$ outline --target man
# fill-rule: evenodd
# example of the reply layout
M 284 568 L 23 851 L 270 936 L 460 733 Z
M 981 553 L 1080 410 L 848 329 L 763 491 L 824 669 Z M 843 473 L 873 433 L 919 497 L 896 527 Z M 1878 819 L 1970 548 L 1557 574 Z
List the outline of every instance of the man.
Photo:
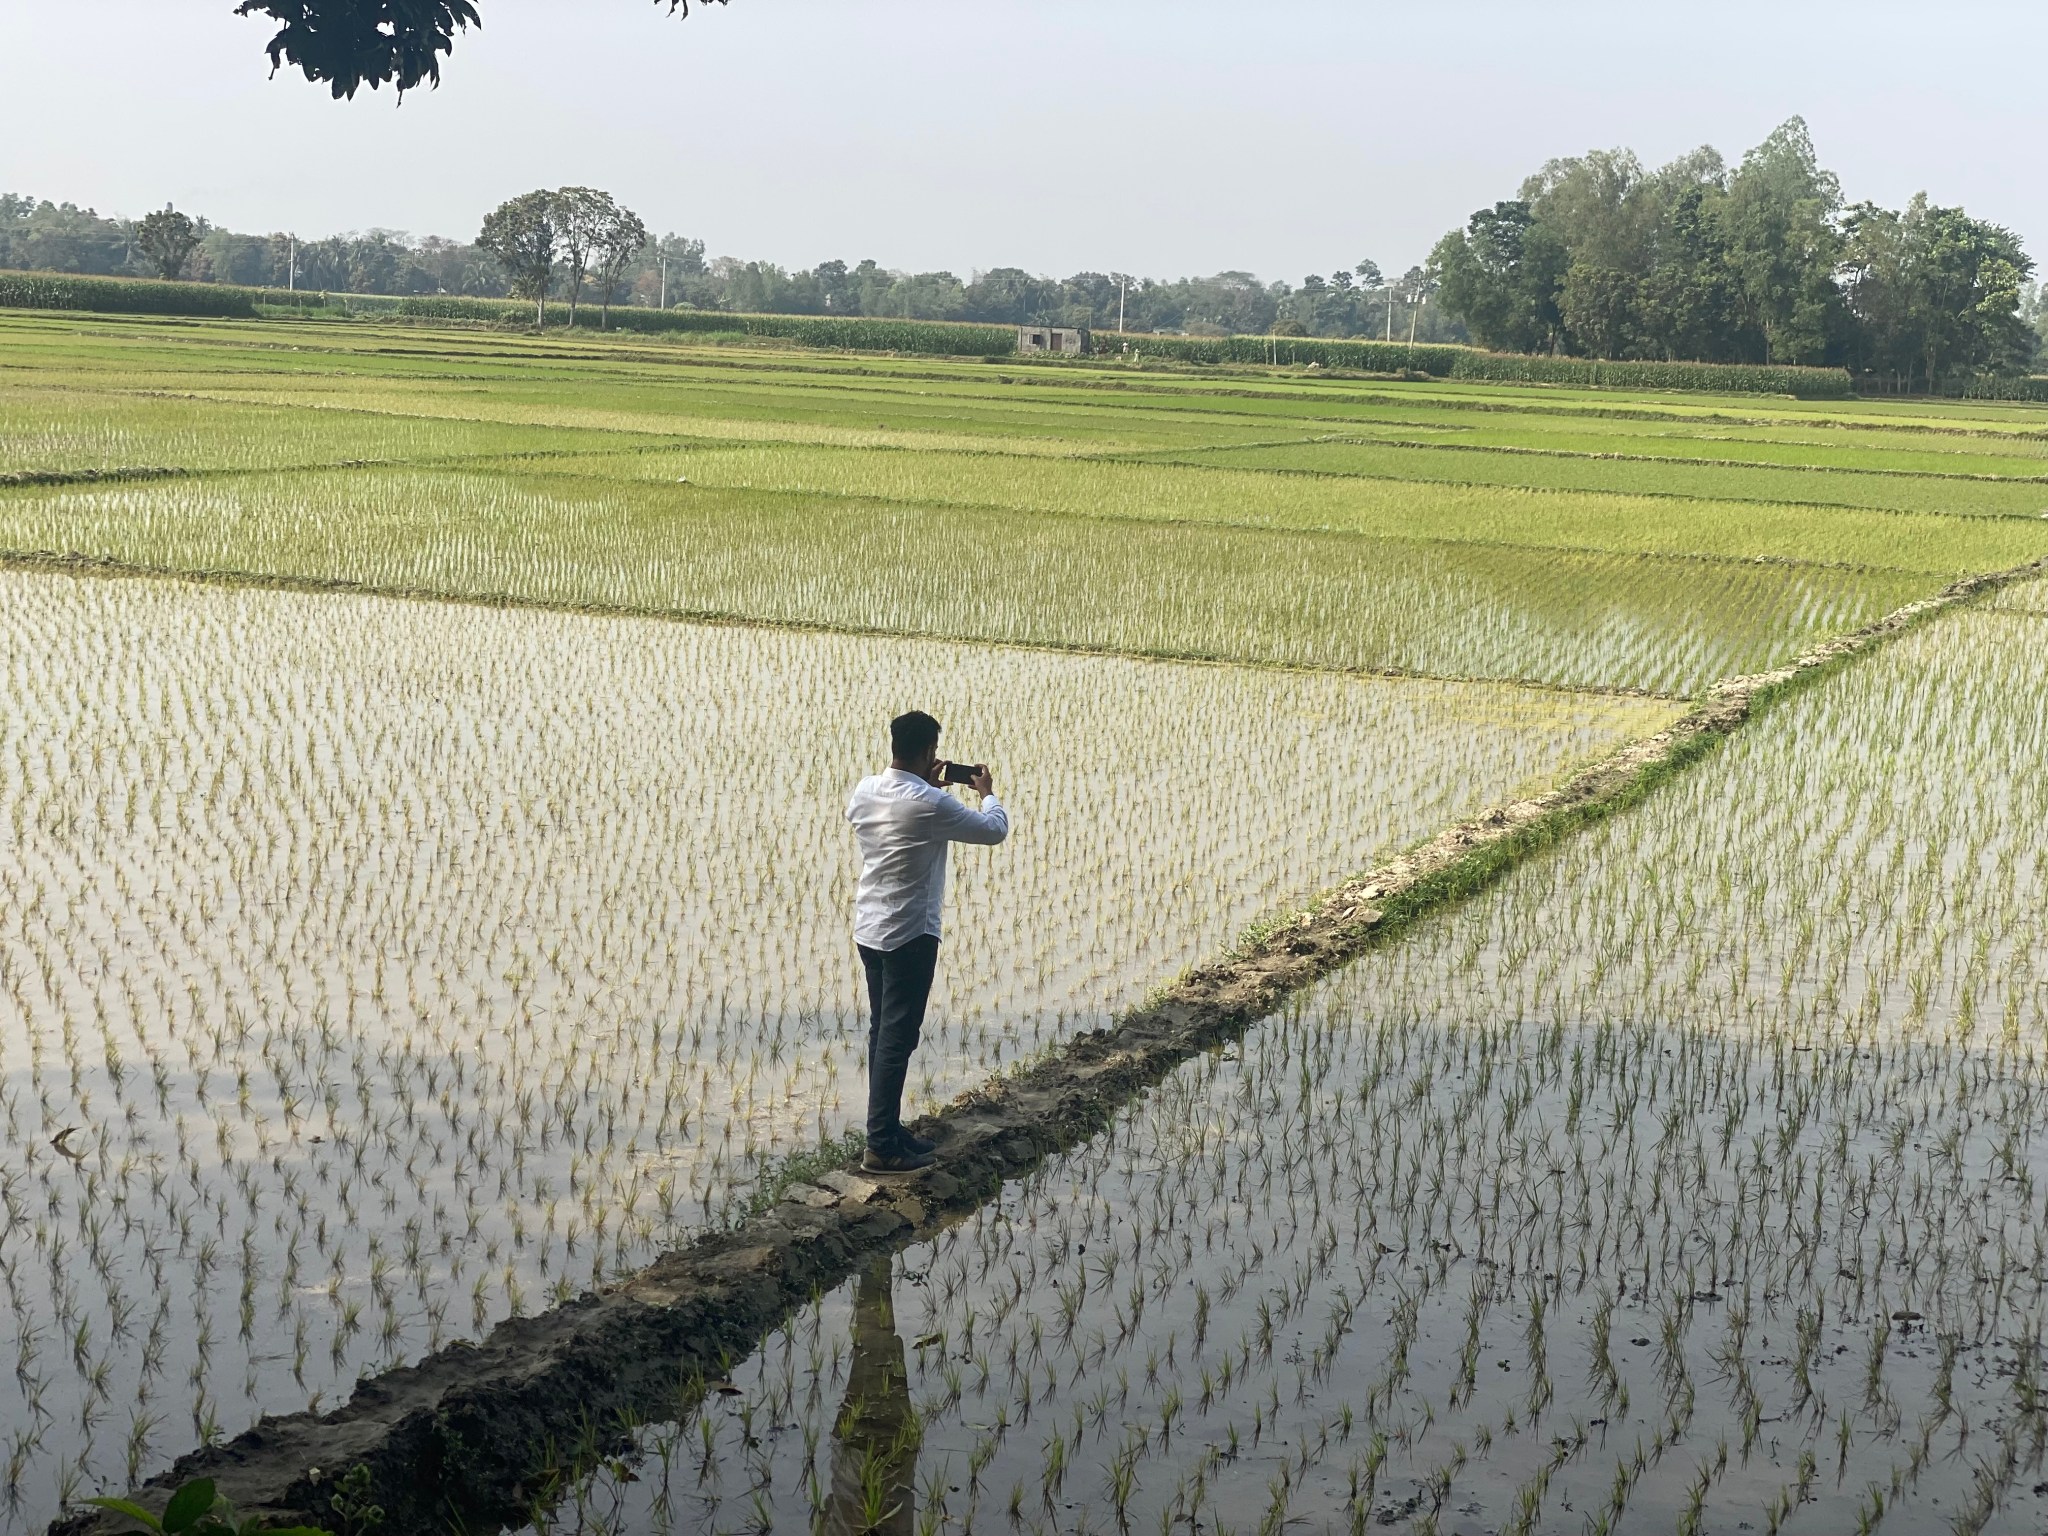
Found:
M 918 1043 L 937 958 L 949 842 L 1000 844 L 1009 834 L 1008 814 L 994 794 L 988 767 L 976 766 L 967 781 L 983 805 L 976 811 L 940 787 L 946 765 L 938 758 L 939 722 L 926 712 L 912 711 L 890 721 L 892 762 L 885 772 L 861 780 L 846 809 L 862 854 L 862 870 L 857 888 L 854 935 L 866 976 L 870 1005 L 869 1092 L 864 1169 L 880 1172 L 909 1172 L 933 1163 L 933 1144 L 908 1132 L 901 1122 L 901 1098 L 911 1056 Z

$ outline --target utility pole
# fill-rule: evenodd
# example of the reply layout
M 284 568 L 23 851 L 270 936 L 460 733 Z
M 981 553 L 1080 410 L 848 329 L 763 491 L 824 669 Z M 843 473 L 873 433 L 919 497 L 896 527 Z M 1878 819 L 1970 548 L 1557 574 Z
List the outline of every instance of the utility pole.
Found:
M 296 233 L 288 235 L 288 291 L 296 291 Z
M 1125 301 L 1128 279 L 1128 274 L 1119 274 L 1119 307 L 1118 332 L 1121 336 L 1125 330 Z
M 1385 308 L 1385 340 L 1391 343 L 1391 335 L 1392 313 L 1395 289 L 1392 284 L 1386 284 L 1383 289 Z

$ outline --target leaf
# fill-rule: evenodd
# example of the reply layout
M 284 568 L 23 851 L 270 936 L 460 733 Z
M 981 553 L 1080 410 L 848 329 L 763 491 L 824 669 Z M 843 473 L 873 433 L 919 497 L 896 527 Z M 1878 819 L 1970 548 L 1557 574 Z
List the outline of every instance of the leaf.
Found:
M 143 1507 L 127 1499 L 108 1497 L 92 1497 L 84 1500 L 87 1504 L 139 1521 L 148 1532 L 161 1532 L 164 1528 L 157 1518 Z
M 211 1511 L 216 1501 L 216 1490 L 213 1480 L 201 1478 L 187 1483 L 177 1490 L 166 1507 L 161 1528 L 169 1536 L 177 1536 L 194 1528 L 201 1518 Z

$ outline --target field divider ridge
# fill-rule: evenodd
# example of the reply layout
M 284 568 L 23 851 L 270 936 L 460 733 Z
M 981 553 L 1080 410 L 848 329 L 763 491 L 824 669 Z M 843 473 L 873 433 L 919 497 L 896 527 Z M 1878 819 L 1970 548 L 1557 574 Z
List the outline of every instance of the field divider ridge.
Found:
M 1553 459 L 1724 469 L 1747 469 L 1819 476 L 1850 475 L 2017 485 L 2048 484 L 2048 473 L 2019 476 L 1957 470 L 1912 470 L 1896 468 L 1826 465 L 1774 460 L 1719 458 L 1392 437 L 1361 433 L 1319 436 L 1304 443 L 1283 442 L 1203 445 L 1187 449 L 1145 449 L 1130 456 L 1133 462 L 1184 464 L 1194 467 L 1343 479 L 1385 479 L 1407 483 L 1466 485 L 1493 489 L 1498 482 L 1425 479 L 1290 466 L 1248 466 L 1192 464 L 1193 456 L 1272 447 L 1339 445 L 1458 452 Z M 1873 511 L 1911 510 L 1851 503 L 1811 502 L 1795 498 L 1765 498 L 1634 489 L 1595 493 L 1784 505 L 1847 506 Z M 1585 493 L 1582 487 L 1529 486 L 1519 488 L 1542 492 Z M 2027 517 L 2039 514 L 1996 513 L 1955 515 Z M 1731 439 L 1738 441 L 1771 442 L 1775 439 Z M 1189 458 L 1159 457 L 1185 453 Z M 1102 453 L 1083 457 L 1113 457 Z
M 676 1419 L 799 1304 L 849 1278 L 865 1262 L 971 1212 L 1047 1159 L 1098 1135 L 1133 1098 L 1197 1055 L 1234 1041 L 1296 994 L 1423 917 L 1474 895 L 1526 859 L 1588 825 L 1635 805 L 1664 781 L 1712 752 L 1767 704 L 1944 612 L 2010 582 L 2048 573 L 2048 557 L 2003 571 L 1965 577 L 1862 628 L 1815 645 L 1786 666 L 1720 682 L 1683 718 L 1585 768 L 1556 790 L 1488 809 L 1249 934 L 1236 950 L 1173 981 L 1107 1029 L 1083 1033 L 916 1123 L 939 1147 L 937 1166 L 909 1176 L 871 1176 L 805 1159 L 801 1173 L 771 1186 L 759 1211 L 734 1229 L 710 1233 L 612 1285 L 360 1382 L 347 1404 L 327 1413 L 267 1417 L 242 1435 L 186 1455 L 131 1495 L 158 1510 L 181 1482 L 209 1476 L 244 1516 L 319 1525 L 335 1481 L 356 1467 L 368 1468 L 369 1494 L 394 1532 L 515 1527 L 562 1490 L 561 1447 L 594 1459 L 630 1450 L 633 1425 Z M 52 1523 L 52 1536 L 98 1536 L 124 1527 L 91 1510 Z

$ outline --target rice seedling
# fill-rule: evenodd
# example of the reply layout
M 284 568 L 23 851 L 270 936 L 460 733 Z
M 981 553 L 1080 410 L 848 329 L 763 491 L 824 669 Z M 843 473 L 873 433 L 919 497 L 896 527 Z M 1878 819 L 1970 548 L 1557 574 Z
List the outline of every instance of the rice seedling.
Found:
M 225 572 L 497 601 L 502 599 L 1229 661 L 1499 678 L 1683 693 L 1787 659 L 1817 635 L 1867 622 L 1938 584 L 1932 575 L 1719 561 L 968 509 L 947 512 L 945 539 L 932 539 L 929 508 L 800 494 L 458 471 L 361 470 L 0 493 L 0 549 L 56 552 L 174 571 Z
M 1957 574 L 2014 565 L 2048 551 L 2048 533 L 2037 514 L 2048 505 L 2048 479 L 2020 486 L 2007 516 L 1954 515 L 1972 482 L 1933 482 L 1960 490 L 1926 495 L 1923 508 L 1887 509 L 1683 497 L 1676 490 L 1645 496 L 1548 484 L 1506 456 L 1507 470 L 1478 481 L 1263 473 L 1199 463 L 1130 463 L 1099 458 L 1035 460 L 1021 465 L 1006 454 L 752 445 L 616 455 L 569 455 L 534 466 L 570 476 L 831 496 L 950 508 L 995 508 L 1125 520 L 1205 523 L 1628 553 L 1779 559 Z M 1305 451 L 1292 445 L 1259 452 L 1289 459 Z
M 1442 434 L 1386 427 L 1390 437 L 1179 451 L 1174 462 L 1384 479 L 1480 485 L 1812 507 L 1853 507 L 1951 515 L 2035 517 L 2048 505 L 2047 462 L 2035 457 L 1993 458 L 1949 456 L 1916 460 L 1914 468 L 1838 468 L 1843 457 L 1857 463 L 1869 457 L 1822 444 L 1801 444 L 1793 463 L 1742 462 L 1751 445 L 1670 436 L 1529 434 L 1505 442 L 1498 429 Z
M 2030 476 L 2048 461 L 2005 406 L 1917 415 L 1850 405 L 1704 404 L 1449 386 L 1402 393 L 1378 384 L 1233 384 L 1078 373 L 1047 379 L 939 362 L 853 366 L 827 359 L 655 360 L 628 349 L 606 357 L 510 338 L 294 333 L 281 348 L 259 326 L 230 335 L 108 321 L 60 329 L 16 316 L 0 334 L 14 368 L 0 394 L 0 474 L 312 467 L 295 474 L 0 497 L 0 548 L 299 579 L 1180 655 L 1694 691 L 1724 674 L 1767 666 L 1816 633 L 1865 621 L 1948 574 L 2017 562 L 2048 547 L 2037 516 L 1957 516 L 1982 476 Z M 1800 485 L 1904 444 L 1917 459 L 1883 480 L 1919 488 L 1884 513 Z M 1686 501 L 1683 458 L 1756 452 L 1791 466 L 1771 485 Z M 871 576 L 921 552 L 928 509 L 940 506 L 970 551 L 998 538 L 1014 558 L 993 570 L 939 553 L 884 590 Z M 1311 468 L 1352 450 L 1404 454 L 1361 476 L 1264 474 L 1228 461 Z M 1358 427 L 1535 454 L 1315 442 Z M 1116 462 L 1102 456 L 1155 447 L 1202 450 L 1198 464 Z M 1566 462 L 1637 476 L 1596 485 L 1556 476 Z M 594 451 L 622 443 L 654 449 L 678 439 L 726 445 L 678 453 Z M 1815 569 L 1815 562 L 1884 568 L 1889 574 Z
M 15 478 L 261 469 L 365 463 L 455 460 L 486 455 L 617 450 L 623 441 L 615 434 L 564 429 L 541 434 L 519 425 L 349 411 L 314 411 L 120 391 L 38 387 L 0 386 L 0 482 Z
M 12 1129 L 0 1168 L 7 1206 L 17 1406 L 68 1423 L 117 1401 L 146 1404 L 121 1438 L 22 1449 L 25 1508 L 48 1510 L 61 1457 L 110 1482 L 271 1412 L 341 1399 L 359 1374 L 602 1282 L 707 1225 L 735 1220 L 776 1159 L 838 1137 L 859 1115 L 863 1016 L 845 928 L 853 862 L 835 809 L 874 754 L 877 724 L 915 695 L 1002 768 L 1022 825 L 1055 793 L 1062 811 L 1025 828 L 1002 865 L 960 861 L 949 945 L 961 956 L 933 1012 L 922 1102 L 940 1101 L 1124 1007 L 1261 916 L 1487 802 L 1516 794 L 1669 717 L 1668 705 L 1466 684 L 1219 669 L 1091 657 L 17 574 L 0 575 L 0 782 L 0 1059 Z M 1181 750 L 1175 742 L 1288 720 L 1288 743 L 1260 759 Z M 1136 1331 L 1156 1303 L 1111 1248 L 1101 1278 Z M 1018 1338 L 1022 1368 L 1056 1353 L 1062 1324 L 1034 1315 Z M 1075 778 L 1068 745 L 1083 741 L 1132 773 Z M 948 1363 L 933 1396 L 964 1401 L 973 1374 Z M 146 1323 L 150 1292 L 191 1301 Z M 152 1392 L 182 1379 L 192 1412 Z M 1178 1439 L 1186 1411 L 1174 1402 L 1158 1427 Z M 1270 774 L 1316 792 L 1273 796 Z
M 2038 843 L 2048 792 L 2034 766 L 2048 742 L 2048 623 L 2020 610 L 1958 613 L 1786 702 L 1665 794 L 1514 872 L 1496 890 L 1376 951 L 1228 1051 L 1190 1063 L 1096 1142 L 1043 1167 L 1014 1196 L 903 1254 L 896 1286 L 905 1338 L 951 1331 L 969 1307 L 1027 1346 L 1039 1322 L 1049 1381 L 1032 1410 L 1079 1435 L 981 1439 L 1002 1376 L 929 1414 L 921 1454 L 980 1458 L 948 1519 L 1000 1521 L 1002 1488 L 1036 1489 L 1057 1468 L 1064 1500 L 1136 1531 L 1169 1519 L 1250 1531 L 1278 1519 L 1339 1528 L 1733 1528 L 2028 1525 L 2038 1517 L 2044 1291 L 2035 1279 L 2047 1104 Z M 1140 1317 L 1122 1283 L 1071 1285 L 1073 1252 L 1148 1276 Z M 1116 1379 L 1129 1401 L 1105 1419 L 1065 1418 L 1093 1383 Z M 1208 1452 L 1271 1457 L 1257 1477 L 1194 1478 Z M 805 1319 L 829 1335 L 858 1327 L 838 1292 Z M 939 1367 L 915 1357 L 905 1390 L 925 1402 Z M 1345 1409 L 1369 1438 L 1364 1455 L 1341 1450 Z M 752 1361 L 734 1381 L 754 1395 L 772 1367 Z M 798 1469 L 776 1457 L 771 1487 L 788 1488 Z

